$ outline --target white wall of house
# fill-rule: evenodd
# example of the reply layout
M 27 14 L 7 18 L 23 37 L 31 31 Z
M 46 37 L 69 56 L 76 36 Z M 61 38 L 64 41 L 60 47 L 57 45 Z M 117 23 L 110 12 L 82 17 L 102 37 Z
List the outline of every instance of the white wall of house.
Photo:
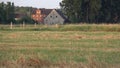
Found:
M 58 24 L 64 24 L 64 19 L 60 16 L 56 10 L 52 10 L 50 14 L 44 19 L 44 23 L 49 25 Z

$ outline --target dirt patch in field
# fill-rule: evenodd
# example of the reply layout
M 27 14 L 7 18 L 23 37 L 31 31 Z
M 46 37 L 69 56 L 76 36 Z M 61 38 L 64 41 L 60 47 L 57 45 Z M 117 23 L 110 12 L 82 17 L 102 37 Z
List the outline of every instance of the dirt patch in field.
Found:
M 22 58 L 17 59 L 19 60 L 11 61 L 6 61 L 8 60 L 4 61 L 0 61 L 0 68 L 36 68 L 49 67 L 51 65 L 53 65 L 48 61 L 42 60 L 34 58 L 25 59 L 21 57 Z
M 19 33 L 12 33 L 8 35 L 5 37 L 12 39 L 20 38 L 21 36 L 21 34 Z

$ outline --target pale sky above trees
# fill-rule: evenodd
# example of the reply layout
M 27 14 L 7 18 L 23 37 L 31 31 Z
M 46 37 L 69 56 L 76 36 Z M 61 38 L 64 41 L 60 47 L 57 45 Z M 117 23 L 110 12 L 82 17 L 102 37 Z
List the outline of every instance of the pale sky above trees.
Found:
M 14 2 L 15 6 L 30 6 L 40 8 L 59 8 L 60 6 L 59 7 L 59 2 L 63 1 L 61 0 L 0 0 L 0 2 L 6 2 L 11 1 L 9 2 Z

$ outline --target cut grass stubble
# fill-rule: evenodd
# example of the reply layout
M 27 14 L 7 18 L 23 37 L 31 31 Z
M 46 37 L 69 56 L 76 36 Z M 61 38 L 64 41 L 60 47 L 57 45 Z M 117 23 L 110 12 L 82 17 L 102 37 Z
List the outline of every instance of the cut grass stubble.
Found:
M 82 68 L 89 67 L 92 65 L 95 66 L 102 68 L 106 68 L 106 64 L 108 68 L 109 68 L 109 65 L 113 64 L 113 67 L 119 66 L 120 62 L 120 41 L 119 43 L 120 37 L 120 32 L 116 31 L 115 32 L 97 31 L 74 31 L 33 31 L 25 30 L 27 31 L 21 30 L 19 31 L 15 29 L 14 30 L 10 30 L 6 31 L 7 30 L 1 30 L 0 35 L 0 65 L 3 66 L 7 66 L 7 64 L 7 63 L 10 64 L 12 63 L 16 65 L 16 66 L 20 66 L 23 61 L 24 64 L 22 65 L 26 68 L 25 66 L 33 66 L 33 68 L 37 66 L 38 68 L 42 66 L 42 67 L 47 66 L 47 67 L 54 66 L 50 68 L 52 68 L 56 67 L 57 66 L 61 68 L 63 68 L 62 65 L 65 66 L 69 66 L 66 68 L 74 67 L 74 65 L 78 66 L 75 68 L 79 68 L 79 65 L 82 66 L 84 67 Z M 100 63 L 103 67 L 101 67 L 99 65 Z M 66 25 L 65 27 L 67 27 Z M 90 28 L 92 28 L 91 26 Z M 4 64 L 5 62 L 6 64 Z M 104 65 L 105 63 L 105 67 Z M 91 68 L 93 68 L 92 66 Z

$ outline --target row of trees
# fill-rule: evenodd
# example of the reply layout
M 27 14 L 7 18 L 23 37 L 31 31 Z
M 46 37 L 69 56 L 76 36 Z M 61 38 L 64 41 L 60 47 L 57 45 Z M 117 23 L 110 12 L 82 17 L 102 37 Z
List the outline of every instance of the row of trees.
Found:
M 110 23 L 116 23 L 120 22 L 120 0 L 62 0 L 62 2 L 60 4 L 62 10 L 66 15 L 69 19 L 70 20 L 72 21 L 70 22 L 80 22 L 95 23 L 99 23 L 103 22 Z
M 6 25 L 7 22 L 14 21 L 14 11 L 15 13 L 14 8 L 14 3 L 8 2 L 6 3 L 8 4 L 4 4 L 3 2 L 1 3 L 0 4 L 0 21 L 1 23 L 5 23 Z
M 20 7 L 14 6 L 14 3 L 9 2 L 5 3 L 3 2 L 1 3 L 0 4 L 0 24 L 10 24 L 10 22 L 12 22 L 16 24 L 22 23 L 23 21 L 27 23 L 31 23 L 29 24 L 34 23 L 34 20 L 31 19 L 31 15 L 32 7 Z M 20 15 L 18 14 L 23 15 L 25 16 L 22 16 L 20 20 L 15 20 L 16 14 Z
M 24 22 L 28 24 L 32 24 L 36 22 L 31 18 L 32 11 L 33 9 L 33 7 L 25 7 L 21 6 L 23 7 L 15 6 L 15 13 L 18 14 L 25 15 L 21 17 L 23 18 L 19 20 L 15 23 L 19 23 L 17 24 L 22 23 Z

